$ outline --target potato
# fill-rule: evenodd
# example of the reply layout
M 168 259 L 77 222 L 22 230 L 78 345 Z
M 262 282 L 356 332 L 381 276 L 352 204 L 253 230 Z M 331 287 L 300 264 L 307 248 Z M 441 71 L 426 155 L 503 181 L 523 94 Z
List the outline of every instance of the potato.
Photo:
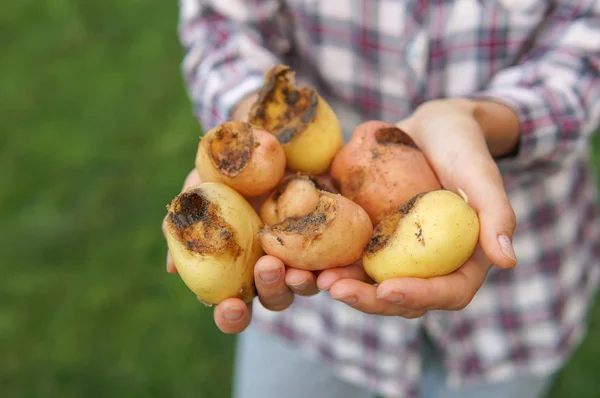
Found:
M 384 217 L 374 230 L 372 237 L 363 254 L 363 267 L 373 280 L 379 283 L 391 278 L 410 277 L 427 278 L 449 274 L 459 268 L 473 253 L 478 243 L 479 235 L 479 220 L 477 214 L 468 204 L 466 198 L 447 190 L 437 190 L 419 194 L 393 212 Z
M 263 222 L 268 225 L 273 225 L 281 222 L 290 217 L 303 217 L 307 215 L 317 207 L 319 199 L 318 191 L 324 191 L 337 193 L 330 179 L 326 176 L 313 176 L 301 173 L 287 175 L 279 185 L 266 199 L 263 203 L 260 209 L 260 216 Z
M 343 144 L 343 137 L 341 128 L 338 118 L 328 104 L 315 90 L 307 88 L 296 88 L 295 83 L 295 74 L 288 66 L 278 65 L 269 70 L 265 76 L 265 82 L 256 101 L 249 112 L 249 122 L 266 130 L 275 135 L 282 146 L 286 156 L 287 167 L 293 170 L 318 175 L 326 172 L 330 167 L 333 158 Z
M 304 175 L 297 175 L 286 178 L 277 190 L 264 202 L 261 212 L 266 225 L 259 234 L 260 242 L 265 252 L 280 259 L 289 267 L 313 271 L 348 265 L 360 259 L 364 248 L 371 236 L 373 227 L 366 212 L 356 204 L 341 195 L 323 190 L 314 178 Z
M 279 182 L 283 176 L 286 168 L 285 153 L 276 138 L 271 134 L 259 128 L 253 128 L 249 123 L 241 122 L 226 122 L 208 131 L 201 139 L 199 144 L 195 163 L 197 171 L 202 181 L 223 183 L 231 187 L 246 197 L 256 197 L 271 191 Z
M 441 185 L 425 157 L 407 134 L 391 124 L 377 121 L 370 121 L 362 124 L 356 128 L 351 139 L 337 154 L 331 166 L 331 176 L 338 185 L 342 194 L 361 206 L 369 215 L 374 225 L 377 225 L 384 216 L 419 193 L 441 189 Z
M 257 237 L 263 224 L 256 212 L 242 196 L 230 187 L 221 183 L 203 182 L 180 193 L 167 207 L 167 243 L 174 263 L 180 276 L 189 289 L 198 296 L 199 300 L 207 304 L 217 304 L 227 298 L 239 298 L 247 302 L 251 301 L 255 294 L 253 270 L 256 262 L 264 253 Z

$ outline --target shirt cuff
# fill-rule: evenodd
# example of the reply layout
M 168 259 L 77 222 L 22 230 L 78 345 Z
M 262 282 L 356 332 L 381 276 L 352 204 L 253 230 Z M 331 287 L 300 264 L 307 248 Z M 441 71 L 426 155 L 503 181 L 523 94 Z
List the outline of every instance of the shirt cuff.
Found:
M 517 149 L 511 159 L 529 163 L 534 159 L 551 155 L 557 148 L 556 122 L 553 116 L 557 110 L 552 108 L 552 101 L 548 101 L 542 93 L 543 89 L 536 87 L 512 86 L 508 87 L 499 87 L 487 89 L 468 96 L 471 100 L 489 100 L 505 104 L 513 109 L 518 116 L 520 125 L 520 135 Z M 552 95 L 548 91 L 547 96 Z

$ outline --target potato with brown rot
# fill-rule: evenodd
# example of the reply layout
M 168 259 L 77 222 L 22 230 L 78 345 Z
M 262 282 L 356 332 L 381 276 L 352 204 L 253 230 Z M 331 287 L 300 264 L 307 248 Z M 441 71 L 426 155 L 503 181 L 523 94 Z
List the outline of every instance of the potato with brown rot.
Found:
M 261 215 L 266 224 L 259 234 L 261 244 L 265 252 L 280 259 L 289 267 L 313 271 L 348 265 L 360 259 L 365 246 L 370 239 L 373 229 L 372 224 L 367 214 L 361 207 L 341 195 L 328 191 L 313 177 L 302 174 L 287 176 L 261 207 Z
M 285 153 L 276 138 L 268 132 L 244 122 L 226 122 L 207 132 L 201 139 L 199 144 L 195 162 L 196 169 L 202 181 L 223 183 L 231 187 L 246 197 L 257 197 L 270 191 L 279 183 L 285 172 L 286 166 Z
M 331 166 L 331 176 L 338 185 L 342 194 L 361 206 L 369 215 L 376 226 L 384 216 L 419 193 L 441 189 L 441 185 L 424 155 L 417 147 L 408 134 L 391 124 L 378 121 L 371 121 L 359 125 L 355 130 L 351 139 L 337 154 Z
M 408 277 L 427 278 L 445 275 L 453 272 L 468 260 L 474 252 L 479 240 L 479 219 L 474 209 L 469 206 L 466 195 L 461 190 L 459 195 L 447 190 L 437 190 L 419 194 L 384 218 L 375 229 L 363 255 L 363 266 L 368 275 L 375 281 L 379 283 L 392 278 Z
M 220 183 L 204 182 L 187 189 L 174 198 L 167 208 L 166 224 L 167 228 L 166 239 L 173 261 L 180 276 L 189 289 L 205 304 L 217 304 L 227 298 L 239 298 L 249 303 L 255 295 L 254 278 L 254 265 L 264 253 L 257 236 L 263 224 L 256 212 L 242 196 L 230 187 Z
M 313 174 L 322 174 L 328 170 L 335 155 L 342 146 L 343 142 L 343 135 L 338 118 L 325 100 L 313 89 L 306 87 L 299 88 L 295 86 L 295 72 L 287 66 L 277 65 L 269 70 L 265 75 L 265 81 L 258 98 L 249 111 L 249 122 L 274 134 L 282 146 L 286 156 L 287 167 L 293 170 Z

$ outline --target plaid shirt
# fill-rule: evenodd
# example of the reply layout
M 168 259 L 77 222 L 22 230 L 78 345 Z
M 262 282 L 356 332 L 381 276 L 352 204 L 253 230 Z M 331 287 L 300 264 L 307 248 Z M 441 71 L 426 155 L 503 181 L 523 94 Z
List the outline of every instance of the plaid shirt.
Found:
M 494 269 L 470 305 L 460 312 L 434 311 L 417 320 L 366 315 L 331 299 L 326 291 L 309 298 L 297 297 L 291 308 L 279 313 L 267 311 L 256 302 L 252 323 L 277 334 L 332 365 L 342 377 L 386 396 L 416 397 L 420 373 L 420 332 L 424 327 L 441 351 L 450 386 L 481 380 L 499 380 L 526 372 L 548 374 L 561 367 L 585 334 L 587 312 L 600 278 L 599 229 L 595 206 L 595 183 L 588 165 L 588 141 L 600 119 L 600 0 L 462 0 L 458 1 L 394 0 L 308 0 L 220 1 L 181 0 L 180 36 L 187 51 L 182 66 L 197 116 L 206 130 L 228 119 L 235 103 L 262 85 L 264 72 L 275 63 L 286 63 L 298 71 L 298 79 L 317 88 L 339 114 L 347 139 L 356 125 L 371 118 L 396 123 L 424 101 L 447 97 L 493 97 L 509 103 L 519 112 L 522 125 L 521 146 L 517 155 L 498 161 L 519 223 L 513 240 L 520 264 L 510 271 Z

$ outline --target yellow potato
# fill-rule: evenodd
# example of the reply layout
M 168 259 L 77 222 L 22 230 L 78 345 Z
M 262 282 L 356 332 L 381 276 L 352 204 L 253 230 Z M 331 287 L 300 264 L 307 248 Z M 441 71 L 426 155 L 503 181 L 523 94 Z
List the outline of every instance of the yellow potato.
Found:
M 276 136 L 283 148 L 286 155 L 287 167 L 293 170 L 313 174 L 322 174 L 328 170 L 335 155 L 342 146 L 343 138 L 341 127 L 338 118 L 328 104 L 315 90 L 307 88 L 296 88 L 294 82 L 294 73 L 288 66 L 278 65 L 267 72 L 265 76 L 265 82 L 257 100 L 253 105 L 249 113 L 249 122 L 270 132 Z
M 348 265 L 360 259 L 364 248 L 372 234 L 373 228 L 367 213 L 359 206 L 341 195 L 319 189 L 315 179 L 304 175 L 297 175 L 284 180 L 278 190 L 273 193 L 263 205 L 261 212 L 266 223 L 259 236 L 261 244 L 266 253 L 279 258 L 289 267 L 314 271 L 335 267 Z
M 276 186 L 284 175 L 286 166 L 285 154 L 281 146 L 275 137 L 266 131 L 259 128 L 253 128 L 249 123 L 241 122 L 226 122 L 210 130 L 202 137 L 198 147 L 195 164 L 198 173 L 202 181 L 223 183 L 233 188 L 238 192 L 247 197 L 256 197 L 268 192 Z
M 264 225 L 254 210 L 242 196 L 230 187 L 220 183 L 205 182 L 187 189 L 177 196 L 167 207 L 167 242 L 174 263 L 180 276 L 189 289 L 205 304 L 217 304 L 227 298 L 239 298 L 247 302 L 251 301 L 255 294 L 253 270 L 256 262 L 264 253 L 256 235 Z
M 391 278 L 408 277 L 427 278 L 449 274 L 457 269 L 473 254 L 479 239 L 479 220 L 477 214 L 468 204 L 466 199 L 448 190 L 437 190 L 417 195 L 407 203 L 385 217 L 375 229 L 363 255 L 363 267 L 372 279 L 379 283 Z

